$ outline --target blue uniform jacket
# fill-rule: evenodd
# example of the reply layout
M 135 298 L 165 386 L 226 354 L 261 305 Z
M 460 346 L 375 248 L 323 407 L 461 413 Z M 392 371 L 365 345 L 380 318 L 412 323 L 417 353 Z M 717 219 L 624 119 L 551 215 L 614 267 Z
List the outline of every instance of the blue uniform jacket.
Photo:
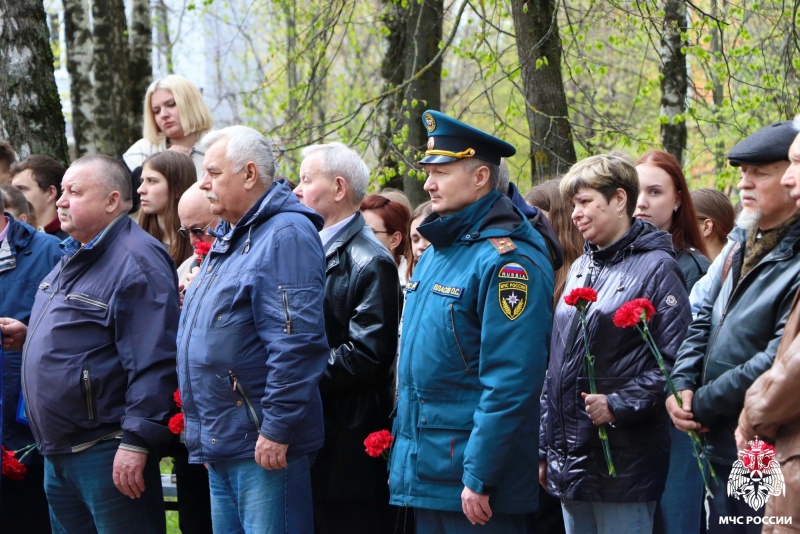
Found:
M 433 213 L 418 230 L 432 243 L 405 289 L 406 299 L 399 365 L 399 396 L 390 466 L 391 504 L 447 511 L 461 511 L 461 492 L 465 485 L 476 492 L 489 495 L 493 513 L 523 513 L 535 511 L 538 505 L 538 403 L 545 372 L 552 321 L 553 274 L 544 240 L 508 199 L 493 191 L 470 206 L 443 219 Z
M 329 351 L 323 314 L 323 296 L 325 280 L 325 259 L 318 233 L 323 221 L 317 214 L 302 205 L 283 181 L 278 181 L 254 205 L 235 228 L 224 222 L 217 227 L 218 238 L 185 297 L 178 334 L 178 370 L 185 421 L 185 442 L 193 463 L 252 458 L 259 433 L 272 441 L 289 445 L 288 453 L 309 453 L 322 447 L 324 433 L 318 384 L 326 366 Z

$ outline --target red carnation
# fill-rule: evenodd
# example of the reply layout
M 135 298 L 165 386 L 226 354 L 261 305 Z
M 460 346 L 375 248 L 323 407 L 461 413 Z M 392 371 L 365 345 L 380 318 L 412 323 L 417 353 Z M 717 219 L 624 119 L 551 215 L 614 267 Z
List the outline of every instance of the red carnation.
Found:
M 613 322 L 616 326 L 621 328 L 635 326 L 641 321 L 648 322 L 655 313 L 655 309 L 649 299 L 645 298 L 638 298 L 623 304 L 614 315 Z
M 366 451 L 370 456 L 375 457 L 383 455 L 391 446 L 394 438 L 388 430 L 381 430 L 372 433 L 364 440 L 364 444 L 366 447 Z
M 574 289 L 567 295 L 564 298 L 565 303 L 570 306 L 574 306 L 582 310 L 591 302 L 597 302 L 597 293 L 592 287 L 580 287 Z
M 184 415 L 182 412 L 174 415 L 168 422 L 168 426 L 171 432 L 175 434 L 179 434 L 183 431 L 185 427 L 184 419 Z
M 194 251 L 198 264 L 202 264 L 203 260 L 208 254 L 212 246 L 212 243 L 200 241 L 195 245 L 195 249 Z
M 178 387 L 173 394 L 173 398 L 175 403 L 178 408 L 182 408 L 182 404 L 181 399 L 180 390 Z
M 12 480 L 23 480 L 25 473 L 26 475 L 27 470 L 26 466 L 19 461 L 15 456 L 15 451 L 7 451 L 3 445 L 2 447 L 2 470 L 2 474 Z

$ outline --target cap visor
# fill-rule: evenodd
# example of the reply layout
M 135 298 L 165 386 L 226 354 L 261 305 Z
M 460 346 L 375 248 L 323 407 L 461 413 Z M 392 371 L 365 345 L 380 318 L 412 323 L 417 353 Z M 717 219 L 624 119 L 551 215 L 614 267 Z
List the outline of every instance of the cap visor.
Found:
M 421 164 L 441 164 L 453 162 L 458 160 L 458 158 L 448 156 L 440 155 L 429 155 L 418 162 Z

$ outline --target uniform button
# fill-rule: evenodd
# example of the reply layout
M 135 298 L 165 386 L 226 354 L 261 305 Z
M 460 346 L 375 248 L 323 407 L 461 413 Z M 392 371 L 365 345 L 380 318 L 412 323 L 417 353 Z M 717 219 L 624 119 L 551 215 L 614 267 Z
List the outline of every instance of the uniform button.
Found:
M 222 320 L 222 317 L 220 316 L 218 316 L 217 320 L 220 321 Z
M 423 425 L 427 424 L 427 420 L 426 418 L 422 418 L 421 420 L 421 424 L 423 424 Z
M 211 443 L 213 446 L 216 442 L 216 439 L 211 439 Z
M 241 407 L 243 404 L 241 400 L 240 400 L 236 402 L 236 405 L 237 407 Z

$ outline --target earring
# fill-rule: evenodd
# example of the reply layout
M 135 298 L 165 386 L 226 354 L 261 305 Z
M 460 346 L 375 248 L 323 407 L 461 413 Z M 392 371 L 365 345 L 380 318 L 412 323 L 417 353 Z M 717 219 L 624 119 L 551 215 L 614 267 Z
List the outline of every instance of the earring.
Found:
M 622 212 L 618 212 L 618 218 L 621 219 L 623 218 L 623 214 Z
M 678 206 L 675 206 L 673 210 L 675 212 L 677 212 Z

